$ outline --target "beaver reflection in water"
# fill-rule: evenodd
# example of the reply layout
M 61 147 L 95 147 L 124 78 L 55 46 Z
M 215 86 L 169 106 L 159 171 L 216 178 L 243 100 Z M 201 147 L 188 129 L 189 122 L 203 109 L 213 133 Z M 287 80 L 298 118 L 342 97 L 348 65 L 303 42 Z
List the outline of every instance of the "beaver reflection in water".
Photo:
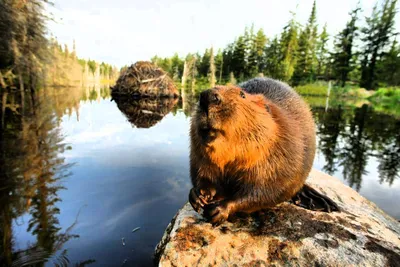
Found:
M 316 147 L 315 125 L 309 107 L 294 90 L 287 85 L 271 79 L 255 78 L 238 86 L 219 86 L 201 93 L 198 107 L 191 121 L 190 173 L 193 186 L 189 194 L 189 202 L 198 213 L 202 207 L 205 216 L 214 224 L 222 223 L 231 215 L 237 212 L 249 213 L 268 208 L 292 199 L 294 204 L 309 209 L 330 212 L 339 210 L 338 206 L 329 198 L 320 194 L 304 183 L 312 168 Z

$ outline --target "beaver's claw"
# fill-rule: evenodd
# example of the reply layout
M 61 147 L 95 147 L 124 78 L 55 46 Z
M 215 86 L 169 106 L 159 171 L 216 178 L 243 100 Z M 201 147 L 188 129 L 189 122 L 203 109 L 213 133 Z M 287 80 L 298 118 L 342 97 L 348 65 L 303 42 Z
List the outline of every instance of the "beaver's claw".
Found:
M 190 189 L 189 197 L 189 201 L 192 205 L 193 209 L 199 212 L 200 208 L 203 208 L 205 205 L 210 204 L 214 197 L 217 191 L 213 188 L 201 189 L 199 190 L 195 188 Z
M 193 187 L 190 191 L 189 196 L 189 201 L 193 208 L 196 212 L 199 212 L 200 208 L 203 208 L 206 203 L 205 204 L 204 196 L 203 198 L 200 194 L 200 191 L 194 188 Z
M 204 211 L 204 215 L 214 226 L 222 223 L 227 220 L 230 214 L 230 210 L 228 206 L 226 201 L 219 201 L 205 206 Z

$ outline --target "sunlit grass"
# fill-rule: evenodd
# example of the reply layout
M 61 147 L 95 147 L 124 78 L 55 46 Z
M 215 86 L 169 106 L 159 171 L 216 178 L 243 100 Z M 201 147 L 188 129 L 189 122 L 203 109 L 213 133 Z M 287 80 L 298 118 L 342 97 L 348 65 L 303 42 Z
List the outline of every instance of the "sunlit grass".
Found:
M 376 102 L 389 102 L 394 104 L 396 103 L 400 103 L 400 87 L 391 87 L 387 88 L 379 88 L 370 98 L 371 101 Z
M 324 82 L 317 82 L 317 83 L 301 85 L 297 86 L 294 88 L 298 93 L 302 95 L 317 96 L 327 96 L 328 94 L 328 87 L 329 87 L 328 83 Z

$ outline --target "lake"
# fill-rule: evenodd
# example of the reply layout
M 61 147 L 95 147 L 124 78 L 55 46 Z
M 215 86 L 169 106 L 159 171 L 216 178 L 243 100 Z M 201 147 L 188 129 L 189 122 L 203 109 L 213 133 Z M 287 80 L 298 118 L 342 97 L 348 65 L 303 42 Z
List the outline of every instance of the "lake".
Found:
M 191 187 L 189 175 L 189 131 L 190 114 L 196 99 L 178 100 L 116 102 L 111 100 L 108 87 L 92 86 L 83 88 L 48 88 L 39 90 L 35 95 L 12 92 L 1 92 L 0 179 L 1 260 L 6 264 L 39 263 L 47 258 L 47 265 L 64 264 L 82 266 L 90 264 L 108 266 L 152 266 L 152 254 L 166 227 L 177 211 L 187 200 L 188 191 Z M 400 219 L 400 210 L 396 201 L 400 195 L 400 119 L 377 111 L 363 103 L 347 103 L 319 98 L 306 97 L 313 111 L 318 133 L 318 146 L 314 167 L 336 177 L 359 192 L 395 218 Z

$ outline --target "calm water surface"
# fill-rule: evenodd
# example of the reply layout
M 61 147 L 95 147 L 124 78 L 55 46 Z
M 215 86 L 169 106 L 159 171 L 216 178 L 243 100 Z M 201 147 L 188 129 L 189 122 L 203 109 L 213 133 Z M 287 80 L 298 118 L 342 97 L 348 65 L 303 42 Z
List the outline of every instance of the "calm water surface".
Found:
M 44 89 L 34 96 L 10 92 L 1 94 L 0 225 L 1 246 L 0 260 L 7 265 L 13 263 L 17 266 L 24 262 L 38 262 L 48 259 L 47 265 L 67 263 L 98 266 L 152 266 L 152 254 L 166 227 L 176 212 L 186 201 L 190 187 L 188 153 L 189 143 L 188 134 L 191 104 L 187 102 L 162 101 L 118 102 L 110 101 L 109 90 L 102 88 L 94 87 L 82 89 Z M 318 131 L 318 151 L 314 167 L 334 175 L 372 201 L 394 217 L 400 220 L 400 211 L 396 202 L 400 193 L 400 120 L 384 114 L 377 113 L 367 106 L 351 107 L 344 105 L 331 105 L 326 111 L 325 100 L 307 99 L 312 105 Z M 135 227 L 141 228 L 132 234 Z

